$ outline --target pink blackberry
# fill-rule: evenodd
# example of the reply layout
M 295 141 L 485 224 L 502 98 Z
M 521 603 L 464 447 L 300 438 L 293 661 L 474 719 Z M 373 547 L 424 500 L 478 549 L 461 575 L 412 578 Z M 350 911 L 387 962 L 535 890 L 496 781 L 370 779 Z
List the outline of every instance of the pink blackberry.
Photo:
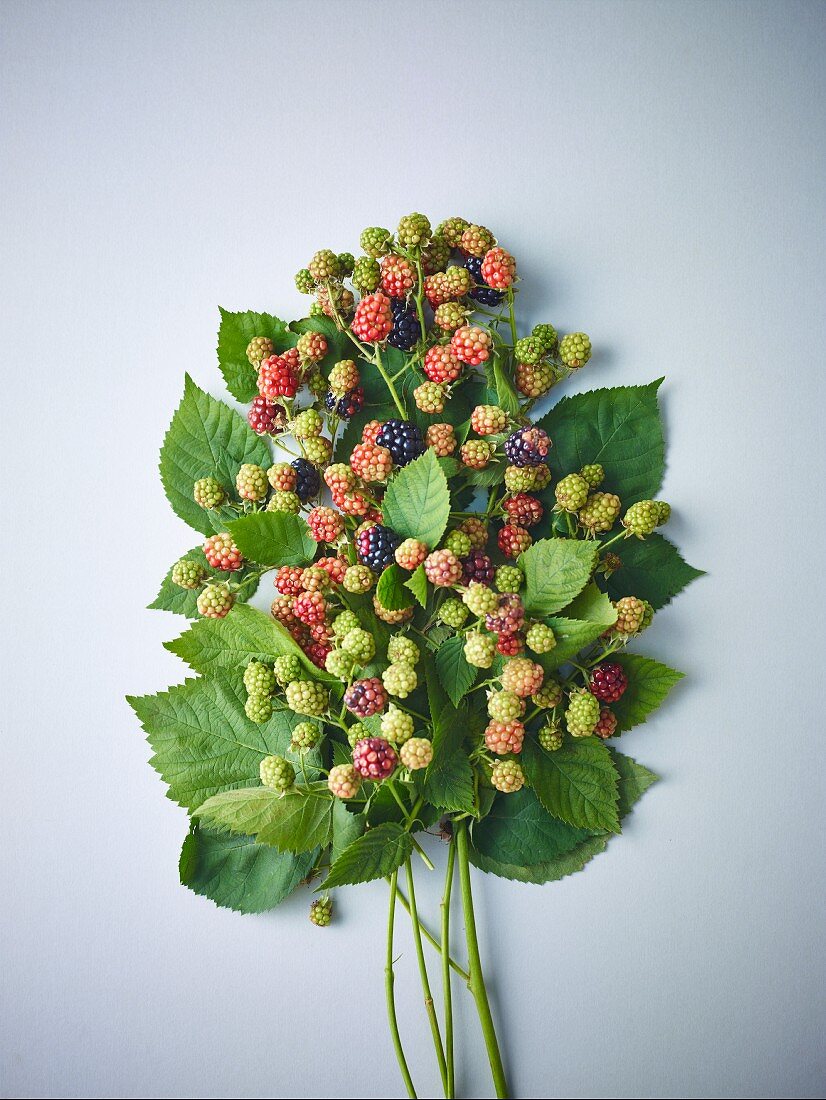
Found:
M 602 662 L 592 670 L 590 678 L 590 689 L 593 695 L 602 701 L 608 703 L 616 702 L 621 698 L 627 688 L 628 680 L 623 668 L 618 662 Z
M 361 718 L 367 717 L 380 712 L 386 707 L 388 700 L 388 695 L 380 677 L 371 677 L 355 681 L 345 693 L 344 698 L 345 705 L 350 712 Z
M 244 559 L 233 541 L 232 536 L 227 533 L 219 533 L 207 538 L 203 545 L 203 551 L 206 558 L 212 568 L 223 571 L 235 571 L 241 568 Z
M 382 738 L 368 737 L 358 741 L 353 750 L 353 766 L 362 777 L 376 781 L 381 781 L 389 777 L 395 769 L 398 763 L 398 755 L 389 742 Z

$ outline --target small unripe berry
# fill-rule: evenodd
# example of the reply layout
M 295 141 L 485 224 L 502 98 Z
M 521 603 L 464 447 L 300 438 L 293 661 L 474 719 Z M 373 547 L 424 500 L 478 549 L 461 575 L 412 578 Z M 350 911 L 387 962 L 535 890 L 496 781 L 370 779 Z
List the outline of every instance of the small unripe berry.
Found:
M 174 584 L 184 589 L 191 590 L 197 589 L 202 583 L 206 575 L 206 570 L 197 562 L 182 558 L 173 567 L 171 573 L 171 579 Z
M 524 783 L 524 775 L 522 767 L 517 761 L 509 760 L 496 760 L 493 765 L 491 771 L 491 784 L 502 793 L 510 793 L 520 790 Z
M 350 799 L 356 796 L 361 785 L 362 780 L 361 776 L 352 764 L 347 763 L 334 766 L 329 773 L 327 783 L 328 788 L 334 796 L 343 799 Z
M 283 792 L 293 786 L 295 779 L 295 772 L 292 764 L 282 757 L 277 755 L 271 755 L 264 758 L 260 764 L 260 775 L 261 783 L 265 786 Z
M 431 762 L 433 755 L 432 744 L 428 739 L 418 737 L 409 739 L 402 744 L 399 755 L 402 765 L 411 770 L 419 770 L 427 767 Z
M 311 902 L 309 914 L 309 918 L 312 923 L 318 927 L 325 927 L 330 924 L 332 917 L 332 911 L 333 903 L 331 898 L 325 897 L 326 898 L 315 899 Z

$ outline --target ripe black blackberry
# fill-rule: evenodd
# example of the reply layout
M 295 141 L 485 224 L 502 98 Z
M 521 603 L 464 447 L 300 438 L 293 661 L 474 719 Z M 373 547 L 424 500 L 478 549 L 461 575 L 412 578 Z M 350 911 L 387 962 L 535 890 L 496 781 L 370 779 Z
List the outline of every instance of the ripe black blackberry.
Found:
M 394 562 L 394 554 L 401 541 L 400 537 L 389 528 L 380 524 L 376 524 L 367 528 L 358 535 L 356 541 L 356 548 L 360 562 L 376 573 L 380 573 Z
M 384 423 L 376 438 L 376 443 L 390 451 L 395 464 L 400 467 L 405 466 L 414 459 L 423 454 L 426 448 L 421 431 L 415 424 L 397 419 L 390 419 Z
M 321 481 L 318 469 L 307 460 L 303 458 L 297 458 L 290 463 L 296 472 L 296 486 L 295 491 L 301 502 L 305 503 L 319 493 Z
M 341 419 L 348 419 L 364 407 L 364 392 L 362 387 L 358 386 L 339 397 L 331 390 L 327 392 L 325 399 L 325 406 L 329 412 L 333 413 Z
M 490 586 L 493 582 L 495 571 L 491 558 L 480 550 L 472 550 L 462 560 L 462 583 L 467 586 L 472 580 Z
M 483 305 L 490 306 L 498 305 L 506 297 L 504 293 L 489 287 L 481 276 L 481 269 L 483 258 L 468 256 L 463 264 L 473 277 L 476 287 L 470 292 L 469 297 Z
M 388 338 L 388 343 L 395 348 L 406 351 L 411 349 L 416 343 L 420 335 L 420 327 L 416 312 L 404 299 L 392 299 L 393 328 Z

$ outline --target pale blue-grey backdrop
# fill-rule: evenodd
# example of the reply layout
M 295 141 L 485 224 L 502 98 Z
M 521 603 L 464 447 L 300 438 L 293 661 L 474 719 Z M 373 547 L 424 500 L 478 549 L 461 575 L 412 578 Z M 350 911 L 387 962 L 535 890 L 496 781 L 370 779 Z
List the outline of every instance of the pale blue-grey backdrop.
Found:
M 184 674 L 162 645 L 181 621 L 142 609 L 171 560 L 194 540 L 166 506 L 156 476 L 156 450 L 187 371 L 219 393 L 214 351 L 218 304 L 298 315 L 292 276 L 316 247 L 354 248 L 359 230 L 419 209 L 438 219 L 458 212 L 492 227 L 519 259 L 526 319 L 588 330 L 598 351 L 575 388 L 647 381 L 661 374 L 670 448 L 664 495 L 676 506 L 671 534 L 710 575 L 657 619 L 644 648 L 688 672 L 669 706 L 622 745 L 663 775 L 617 841 L 583 873 L 546 889 L 479 877 L 482 940 L 516 1096 L 815 1097 L 824 1093 L 822 653 L 824 276 L 824 5 L 820 3 L 199 3 L 5 2 L 1 10 L 3 427 L 3 869 L 0 1088 L 4 1096 L 398 1096 L 401 1089 L 384 1025 L 381 977 L 385 893 L 381 883 L 341 894 L 337 924 L 319 933 L 306 923 L 306 896 L 258 919 L 221 911 L 177 886 L 176 857 L 186 822 L 146 763 L 148 750 L 121 696 L 157 689 Z M 423 1096 L 437 1087 L 405 929 L 399 993 L 405 1037 Z M 483 1097 L 488 1087 L 474 1016 L 459 996 L 462 1094 Z

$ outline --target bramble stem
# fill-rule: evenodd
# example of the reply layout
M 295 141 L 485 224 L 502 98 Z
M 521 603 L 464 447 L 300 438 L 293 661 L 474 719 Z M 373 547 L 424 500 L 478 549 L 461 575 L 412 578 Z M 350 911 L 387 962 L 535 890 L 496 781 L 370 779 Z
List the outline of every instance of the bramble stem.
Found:
M 450 968 L 449 937 L 450 908 L 455 856 L 455 842 L 451 838 L 448 851 L 444 890 L 441 905 L 441 949 L 443 998 L 445 1017 L 445 1046 L 447 1077 L 446 1097 L 449 1099 L 455 1097 L 455 1078 L 452 997 Z
M 468 967 L 470 978 L 468 985 L 475 1001 L 486 1047 L 497 1098 L 504 1100 L 510 1095 L 505 1075 L 487 994 L 479 951 L 472 898 L 468 849 L 467 820 L 461 819 L 455 822 L 457 852 L 459 864 L 459 873 L 468 957 Z
M 385 971 L 385 990 L 388 1021 L 399 1066 L 410 1100 L 416 1100 L 417 1096 L 408 1067 L 404 1053 L 398 1026 L 395 1005 L 393 955 L 395 908 L 397 892 L 397 882 L 398 872 L 394 871 L 390 880 L 390 896 L 387 939 L 387 949 Z
M 384 366 L 379 345 L 375 344 L 375 362 L 377 367 L 389 390 L 402 419 L 406 419 L 406 411 L 391 378 L 387 372 Z
M 441 953 L 444 951 L 443 946 L 440 942 L 427 928 L 420 920 L 420 929 L 425 939 L 435 950 Z M 449 966 L 463 982 L 468 983 L 470 979 L 469 974 L 451 957 L 449 957 Z M 406 897 L 402 890 L 398 887 L 397 892 L 397 899 L 404 909 L 410 914 L 410 907 Z M 390 883 L 390 878 L 384 880 Z
M 447 1071 L 444 1051 L 436 1012 L 430 987 L 424 954 L 416 902 L 412 865 L 409 857 L 405 864 L 412 925 L 415 945 L 425 1006 L 430 1025 L 438 1065 L 444 1091 L 448 1095 Z

